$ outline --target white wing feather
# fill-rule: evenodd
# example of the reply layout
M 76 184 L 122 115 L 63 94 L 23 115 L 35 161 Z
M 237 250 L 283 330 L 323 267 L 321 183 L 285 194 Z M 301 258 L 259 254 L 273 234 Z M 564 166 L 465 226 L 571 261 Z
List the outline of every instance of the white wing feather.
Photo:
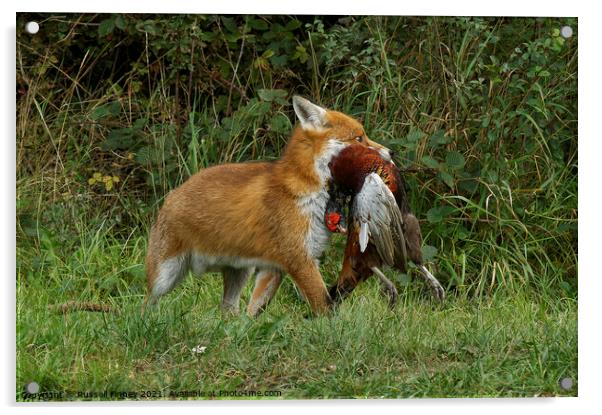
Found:
M 369 240 L 374 244 L 381 258 L 387 265 L 392 266 L 396 256 L 400 254 L 407 258 L 402 228 L 403 220 L 393 194 L 377 173 L 370 173 L 365 179 L 361 189 L 354 198 L 353 212 L 354 218 L 360 223 L 360 233 L 359 238 L 361 251 L 364 252 Z
M 361 222 L 360 225 L 359 240 L 360 246 L 360 250 L 363 254 L 368 244 L 369 240 L 369 231 L 368 224 L 365 222 Z

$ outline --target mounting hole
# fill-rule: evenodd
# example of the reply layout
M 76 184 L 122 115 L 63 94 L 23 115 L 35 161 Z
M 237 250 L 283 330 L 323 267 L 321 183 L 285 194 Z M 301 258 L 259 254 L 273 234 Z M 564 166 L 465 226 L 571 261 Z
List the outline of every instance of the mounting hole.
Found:
M 30 382 L 25 386 L 25 389 L 26 393 L 31 394 L 36 394 L 40 391 L 40 387 L 38 383 L 34 381 Z
M 559 384 L 561 388 L 567 391 L 572 389 L 573 387 L 573 382 L 572 378 L 568 377 L 567 377 L 560 379 Z
M 33 21 L 29 21 L 31 22 L 26 23 L 25 27 L 25 31 L 30 34 L 35 34 L 39 31 L 39 27 L 40 28 L 38 23 Z
M 560 29 L 560 33 L 563 38 L 567 39 L 573 36 L 573 29 L 569 26 L 564 26 Z

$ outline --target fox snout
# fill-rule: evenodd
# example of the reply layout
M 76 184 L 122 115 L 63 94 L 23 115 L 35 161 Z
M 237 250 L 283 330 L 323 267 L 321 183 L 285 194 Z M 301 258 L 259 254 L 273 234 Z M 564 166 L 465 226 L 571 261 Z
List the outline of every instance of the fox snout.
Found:
M 378 143 L 371 140 L 368 140 L 368 146 L 373 148 L 377 150 L 380 154 L 382 158 L 388 161 L 392 161 L 396 154 L 396 152 Z

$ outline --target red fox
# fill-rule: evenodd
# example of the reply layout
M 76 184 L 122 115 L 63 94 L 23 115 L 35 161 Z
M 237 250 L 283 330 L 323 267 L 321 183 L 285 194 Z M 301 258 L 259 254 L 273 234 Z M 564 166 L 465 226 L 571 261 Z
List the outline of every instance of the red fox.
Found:
M 324 214 L 329 197 L 328 186 L 331 175 L 328 164 L 345 146 L 358 143 L 375 148 L 387 159 L 391 158 L 390 150 L 368 138 L 361 123 L 342 113 L 325 109 L 301 97 L 293 96 L 293 107 L 299 121 L 280 159 L 272 162 L 253 162 L 219 165 L 201 170 L 168 195 L 151 230 L 146 262 L 148 290 L 146 302 L 154 303 L 158 298 L 171 290 L 191 271 L 198 276 L 209 271 L 222 272 L 224 283 L 222 309 L 238 313 L 241 290 L 249 277 L 257 269 L 256 283 L 246 312 L 254 317 L 267 305 L 280 285 L 283 273 L 289 274 L 315 313 L 323 313 L 329 309 L 331 300 L 319 270 L 319 260 L 329 241 L 330 233 L 324 222 Z

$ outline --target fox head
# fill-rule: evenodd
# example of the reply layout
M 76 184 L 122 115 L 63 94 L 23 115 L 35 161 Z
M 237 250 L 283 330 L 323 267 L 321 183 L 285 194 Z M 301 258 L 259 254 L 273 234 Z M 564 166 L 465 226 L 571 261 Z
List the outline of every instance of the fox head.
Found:
M 304 98 L 297 96 L 293 96 L 293 106 L 300 123 L 300 127 L 306 135 L 314 139 L 319 139 L 334 140 L 343 147 L 354 144 L 357 144 L 376 149 L 385 160 L 390 161 L 392 156 L 394 155 L 393 151 L 378 143 L 369 139 L 361 123 L 349 116 L 337 111 L 328 110 L 317 105 Z

